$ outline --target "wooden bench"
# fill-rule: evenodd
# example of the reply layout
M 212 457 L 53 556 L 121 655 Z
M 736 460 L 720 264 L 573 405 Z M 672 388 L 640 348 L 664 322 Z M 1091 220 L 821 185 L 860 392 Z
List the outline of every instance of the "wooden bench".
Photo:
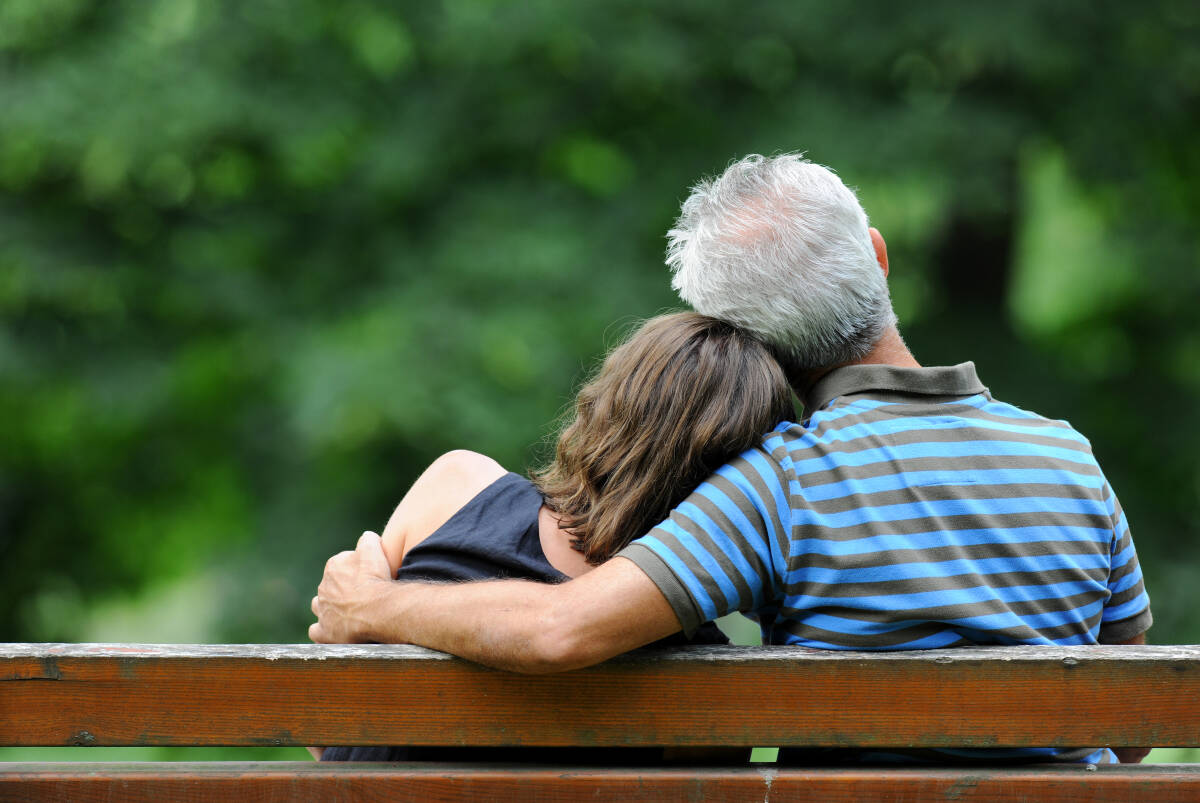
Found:
M 792 648 L 697 647 L 631 654 L 589 669 L 537 678 L 494 671 L 432 651 L 406 646 L 0 644 L 0 745 L 289 745 L 334 744 L 646 746 L 650 745 L 944 747 L 1200 745 L 1200 647 L 978 648 L 896 653 L 835 653 Z M 338 764 L 303 762 L 120 763 L 0 763 L 0 800 L 377 800 L 505 799 L 520 800 L 944 800 L 1200 800 L 1200 765 L 1132 765 L 1089 768 L 1081 765 L 973 766 L 933 768 L 794 768 L 767 764 L 711 767 L 596 768 L 528 765 Z

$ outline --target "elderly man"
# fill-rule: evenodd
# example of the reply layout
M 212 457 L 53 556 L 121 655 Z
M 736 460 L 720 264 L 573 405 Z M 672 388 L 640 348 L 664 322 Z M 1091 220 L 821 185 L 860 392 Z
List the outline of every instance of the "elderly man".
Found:
M 954 367 L 921 367 L 900 338 L 887 290 L 887 249 L 853 194 L 831 171 L 793 155 L 747 157 L 694 189 L 668 238 L 674 288 L 698 311 L 734 322 L 771 345 L 804 405 L 805 420 L 780 425 L 752 449 L 718 470 L 662 523 L 598 569 L 557 587 L 509 580 L 452 586 L 392 582 L 377 536 L 365 533 L 355 550 L 332 557 L 313 603 L 312 639 L 319 642 L 410 642 L 450 652 L 493 666 L 524 672 L 549 672 L 585 666 L 737 610 L 758 619 L 765 642 L 833 649 L 902 650 L 976 644 L 1052 644 L 1141 643 L 1151 623 L 1149 602 L 1124 516 L 1085 439 L 1070 427 L 993 399 L 969 362 Z M 1022 755 L 1062 760 L 1113 761 L 1108 750 L 1043 750 Z

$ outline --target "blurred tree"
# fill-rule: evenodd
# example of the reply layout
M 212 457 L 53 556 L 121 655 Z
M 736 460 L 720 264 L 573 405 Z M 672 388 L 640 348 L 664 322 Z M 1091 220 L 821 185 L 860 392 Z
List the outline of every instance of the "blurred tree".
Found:
M 205 570 L 222 578 L 199 603 L 216 639 L 300 640 L 323 558 L 376 526 L 425 462 L 450 447 L 478 448 L 517 470 L 529 464 L 580 374 L 624 323 L 675 304 L 661 260 L 664 235 L 690 182 L 743 153 L 802 149 L 855 184 L 892 249 L 894 297 L 909 340 L 925 363 L 975 359 L 997 395 L 1074 423 L 1089 436 L 1130 514 L 1156 602 L 1157 640 L 1200 641 L 1200 591 L 1185 579 L 1199 561 L 1200 425 L 1190 413 L 1200 395 L 1199 235 L 1200 6 L 1184 0 L 967 5 L 944 0 L 919 4 L 532 2 L 380 3 L 13 0 L 0 5 L 0 498 L 0 639 L 77 638 L 105 598 Z

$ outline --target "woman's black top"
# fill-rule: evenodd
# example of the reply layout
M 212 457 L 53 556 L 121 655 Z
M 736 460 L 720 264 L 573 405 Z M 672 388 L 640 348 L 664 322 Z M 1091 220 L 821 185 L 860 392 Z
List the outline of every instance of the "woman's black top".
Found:
M 433 533 L 406 553 L 396 579 L 448 582 L 511 578 L 557 584 L 570 578 L 550 565 L 541 547 L 537 515 L 543 503 L 542 495 L 525 477 L 509 472 L 479 493 Z M 329 747 L 323 752 L 322 761 L 531 761 L 555 763 L 659 763 L 663 754 L 660 748 L 436 747 Z M 690 640 L 678 633 L 652 645 L 729 644 L 728 639 L 713 623 L 701 626 Z

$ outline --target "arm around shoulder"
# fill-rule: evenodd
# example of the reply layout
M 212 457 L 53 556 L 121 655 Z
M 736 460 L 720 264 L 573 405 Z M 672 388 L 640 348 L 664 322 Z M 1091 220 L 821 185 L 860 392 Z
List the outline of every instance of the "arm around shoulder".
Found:
M 544 626 L 536 653 L 541 668 L 530 668 L 522 671 L 564 671 L 594 664 L 678 632 L 681 624 L 667 599 L 654 581 L 632 561 L 619 556 L 579 578 L 549 589 L 552 593 L 541 603 Z
M 416 644 L 450 653 L 493 667 L 525 673 L 547 673 L 589 666 L 678 631 L 681 627 L 669 603 L 652 580 L 631 561 L 616 558 L 579 578 L 556 586 L 523 581 L 495 581 L 461 584 L 374 582 L 370 579 L 329 581 L 330 567 L 313 609 L 320 619 L 309 631 L 314 641 L 334 640 L 326 634 L 338 634 L 342 640 Z M 324 597 L 326 591 L 335 595 L 341 588 L 360 589 L 364 599 L 354 604 Z M 334 567 L 335 574 L 353 574 L 358 564 L 370 566 L 370 554 L 358 561 L 346 558 L 344 567 Z M 378 550 L 378 542 L 363 538 L 356 552 Z M 358 612 L 344 628 L 340 611 L 344 608 Z

